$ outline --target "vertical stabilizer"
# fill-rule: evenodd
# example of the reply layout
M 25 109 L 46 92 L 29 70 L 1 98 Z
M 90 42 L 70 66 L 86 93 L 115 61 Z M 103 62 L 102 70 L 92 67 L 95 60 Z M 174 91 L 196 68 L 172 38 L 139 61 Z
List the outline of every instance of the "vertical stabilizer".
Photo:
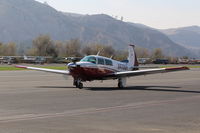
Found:
M 138 64 L 137 57 L 135 51 L 134 47 L 135 49 L 135 45 L 131 45 L 133 44 L 129 45 L 129 54 L 128 59 L 129 63 L 128 61 L 128 66 L 129 70 L 138 70 L 139 62 Z
M 25 55 L 24 54 L 24 59 L 27 60 L 29 58 Z

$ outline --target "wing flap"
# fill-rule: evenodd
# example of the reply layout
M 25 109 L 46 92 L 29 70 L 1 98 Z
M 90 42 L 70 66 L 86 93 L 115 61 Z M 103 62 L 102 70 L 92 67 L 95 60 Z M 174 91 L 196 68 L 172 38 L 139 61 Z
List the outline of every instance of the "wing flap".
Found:
M 161 73 L 172 72 L 176 71 L 189 70 L 189 68 L 187 67 L 175 67 L 171 68 L 166 68 L 150 69 L 143 70 L 131 71 L 119 72 L 113 73 L 115 74 L 111 76 L 118 77 L 127 77 L 136 76 L 145 75 L 152 74 Z
M 18 66 L 14 66 L 18 68 L 28 69 L 40 71 L 54 73 L 66 75 L 70 75 L 69 71 L 65 70 L 60 70 L 48 69 L 44 68 L 32 67 L 26 66 L 16 65 Z

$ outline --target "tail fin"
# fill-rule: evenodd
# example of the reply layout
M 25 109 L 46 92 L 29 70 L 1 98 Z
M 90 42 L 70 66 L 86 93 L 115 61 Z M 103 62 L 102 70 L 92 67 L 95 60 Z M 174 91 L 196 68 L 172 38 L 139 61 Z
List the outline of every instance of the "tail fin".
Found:
M 26 61 L 27 59 L 29 58 L 25 55 L 23 56 Z
M 135 45 L 129 45 L 129 54 L 128 59 L 129 63 L 128 61 L 128 66 L 129 70 L 138 70 L 138 67 L 139 65 L 135 51 L 134 47 L 135 49 Z

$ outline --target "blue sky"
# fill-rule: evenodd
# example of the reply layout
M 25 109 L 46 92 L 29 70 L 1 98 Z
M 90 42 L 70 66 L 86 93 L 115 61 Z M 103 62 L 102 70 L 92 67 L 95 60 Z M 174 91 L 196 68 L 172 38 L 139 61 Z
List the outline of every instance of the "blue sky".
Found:
M 124 21 L 128 21 L 137 23 L 141 23 L 155 28 L 165 29 L 166 28 L 173 28 L 186 26 L 193 25 L 199 25 L 200 27 L 200 0 L 36 0 L 42 2 L 46 1 L 49 5 L 55 8 L 60 11 L 77 13 L 84 14 L 100 14 L 102 13 L 107 14 L 113 16 L 118 16 L 119 19 L 122 15 L 124 17 Z

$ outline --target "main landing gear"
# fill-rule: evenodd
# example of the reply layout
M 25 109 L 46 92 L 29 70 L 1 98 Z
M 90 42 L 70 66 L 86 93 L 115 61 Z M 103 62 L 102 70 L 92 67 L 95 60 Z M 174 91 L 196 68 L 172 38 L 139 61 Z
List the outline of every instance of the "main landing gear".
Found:
M 118 81 L 118 88 L 122 88 L 126 87 L 126 78 L 119 78 Z
M 122 88 L 126 87 L 126 78 L 119 78 L 118 81 L 118 88 Z M 73 85 L 77 87 L 76 88 L 82 89 L 83 87 L 83 82 L 82 84 L 81 79 L 74 79 Z
M 81 79 L 74 79 L 74 81 L 73 85 L 77 87 L 76 88 L 82 89 L 83 87 L 83 82 L 82 84 Z

